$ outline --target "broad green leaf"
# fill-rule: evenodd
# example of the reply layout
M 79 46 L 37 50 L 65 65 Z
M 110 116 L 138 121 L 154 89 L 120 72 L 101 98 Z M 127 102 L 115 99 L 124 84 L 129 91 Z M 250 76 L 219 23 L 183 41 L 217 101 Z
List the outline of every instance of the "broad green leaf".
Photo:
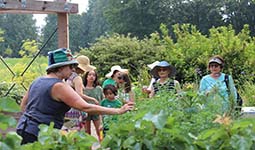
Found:
M 233 124 L 232 130 L 237 130 L 241 128 L 248 128 L 246 127 L 251 126 L 255 123 L 250 119 L 246 120 L 248 119 L 242 119 L 244 120 L 235 121 Z
M 21 141 L 21 137 L 19 135 L 18 136 L 16 132 L 10 132 L 8 133 L 7 133 L 4 140 L 3 140 L 10 148 L 14 149 L 18 149 L 19 146 Z
M 124 139 L 123 146 L 125 149 L 127 148 L 130 148 L 131 145 L 135 145 L 133 144 L 137 141 L 136 140 L 135 136 L 132 136 L 128 137 L 125 141 Z
M 156 128 L 161 129 L 165 126 L 167 119 L 167 115 L 165 111 L 161 110 L 159 114 L 155 115 L 151 114 L 153 113 L 148 113 L 145 115 L 143 119 L 145 120 L 152 121 L 154 124 Z
M 209 138 L 215 134 L 215 133 L 219 131 L 219 129 L 217 128 L 212 128 L 207 130 L 206 130 L 202 132 L 198 135 L 198 139 L 201 140 L 205 140 Z
M 0 143 L 0 149 L 3 150 L 14 150 L 6 144 L 7 143 L 1 142 Z
M 0 109 L 1 111 L 12 112 L 19 112 L 20 110 L 19 105 L 12 99 L 5 97 L 3 98 L 1 98 L 0 103 Z
M 15 127 L 15 126 L 17 122 L 13 117 L 11 117 L 0 114 L 0 129 L 5 130 L 9 127 Z
M 233 135 L 231 138 L 230 145 L 231 143 L 231 146 L 235 149 L 241 150 L 245 150 L 252 149 L 252 147 L 251 147 L 254 141 L 251 141 L 253 140 L 248 137 L 250 136 L 246 137 L 237 135 Z
M 144 144 L 146 145 L 146 149 L 153 150 L 152 141 L 147 139 L 144 139 Z

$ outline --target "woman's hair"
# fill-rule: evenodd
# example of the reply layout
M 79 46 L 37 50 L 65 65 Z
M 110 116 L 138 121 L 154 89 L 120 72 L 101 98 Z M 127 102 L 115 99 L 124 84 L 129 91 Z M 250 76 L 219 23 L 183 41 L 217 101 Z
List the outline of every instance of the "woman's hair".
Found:
M 91 71 L 88 71 L 86 72 L 82 79 L 83 79 L 83 83 L 86 88 L 87 82 L 87 78 L 89 73 L 92 71 L 94 71 L 95 73 L 95 80 L 93 84 L 93 87 L 95 87 L 99 85 L 100 85 L 98 79 L 98 75 L 96 71 L 95 70 L 91 70 Z
M 106 94 L 109 89 L 115 96 L 117 96 L 117 92 L 118 94 L 117 89 L 114 85 L 110 84 L 109 84 L 107 85 L 103 88 L 103 93 Z
M 118 77 L 118 78 L 122 79 L 124 82 L 124 89 L 125 93 L 129 93 L 131 90 L 131 81 L 128 75 L 129 74 L 123 73 Z
M 121 71 L 116 70 L 115 69 L 111 77 L 112 79 L 116 73 Z
M 57 73 L 59 71 L 59 67 L 60 68 L 67 66 L 68 65 L 63 66 L 54 68 L 51 68 L 47 70 L 46 71 L 47 74 L 53 73 Z

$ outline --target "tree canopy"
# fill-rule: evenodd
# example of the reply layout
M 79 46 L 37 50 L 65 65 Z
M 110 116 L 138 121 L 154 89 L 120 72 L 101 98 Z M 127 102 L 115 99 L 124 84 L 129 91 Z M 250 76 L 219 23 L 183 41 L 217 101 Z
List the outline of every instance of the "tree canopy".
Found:
M 32 15 L 30 14 L 1 14 L 0 17 L 0 30 L 1 28 L 3 32 L 4 30 L 3 36 L 4 40 L 5 41 L 0 44 L 0 55 L 5 56 L 16 57 L 20 57 L 18 53 L 24 40 L 28 39 L 32 40 L 36 40 L 38 36 L 37 33 L 37 29 L 35 24 L 36 22 Z M 8 54 L 5 53 L 6 49 L 10 49 L 12 52 Z
M 70 15 L 69 23 L 70 33 L 70 48 L 78 53 L 82 48 L 89 47 L 95 43 L 100 36 L 108 36 L 116 33 L 125 35 L 126 36 L 135 37 L 141 40 L 150 36 L 150 34 L 156 32 L 160 33 L 160 24 L 165 24 L 168 30 L 175 43 L 176 39 L 173 26 L 175 24 L 190 24 L 196 26 L 197 30 L 208 36 L 211 28 L 231 25 L 236 33 L 240 32 L 245 24 L 249 24 L 249 34 L 254 37 L 255 33 L 255 24 L 254 1 L 250 0 L 241 0 L 243 1 L 231 0 L 224 1 L 218 0 L 160 0 L 156 1 L 152 0 L 107 0 L 103 1 L 99 0 L 89 0 L 89 7 L 87 11 L 81 14 Z M 1 36 L 5 39 L 0 46 L 0 54 L 3 56 L 16 57 L 20 57 L 19 52 L 23 40 L 35 40 L 39 43 L 44 43 L 55 30 L 57 25 L 56 15 L 48 15 L 46 19 L 46 23 L 40 35 L 35 25 L 35 21 L 32 15 L 22 14 L 0 14 L 0 28 L 5 33 Z M 43 52 L 44 55 L 50 50 L 57 48 L 57 37 L 55 36 L 46 46 Z

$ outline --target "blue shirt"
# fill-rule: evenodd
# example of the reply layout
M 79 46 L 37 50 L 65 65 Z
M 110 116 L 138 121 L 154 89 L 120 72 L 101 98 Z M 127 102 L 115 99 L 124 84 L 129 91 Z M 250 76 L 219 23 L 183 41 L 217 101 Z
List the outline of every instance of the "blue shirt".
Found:
M 234 97 L 236 100 L 237 95 L 236 94 L 236 88 L 235 88 L 233 80 L 231 76 L 229 75 L 228 74 L 229 80 L 229 88 L 227 88 L 227 86 L 225 82 L 225 75 L 224 73 L 220 73 L 222 74 L 216 79 L 213 78 L 209 75 L 204 76 L 201 80 L 200 83 L 199 92 L 206 95 L 208 93 L 215 91 L 223 97 L 223 110 L 225 110 L 229 108 L 230 104 L 229 97 L 229 93 L 235 93 Z

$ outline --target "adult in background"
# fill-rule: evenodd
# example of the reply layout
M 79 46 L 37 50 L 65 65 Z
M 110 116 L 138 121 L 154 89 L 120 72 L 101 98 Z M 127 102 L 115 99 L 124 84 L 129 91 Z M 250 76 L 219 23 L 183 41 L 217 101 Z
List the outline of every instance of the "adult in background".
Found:
M 64 117 L 66 112 L 72 107 L 79 110 L 90 113 L 107 114 L 122 114 L 130 110 L 134 107 L 132 102 L 123 106 L 120 108 L 110 108 L 102 107 L 98 105 L 90 104 L 83 100 L 78 93 L 74 91 L 71 87 L 63 82 L 63 80 L 68 78 L 71 75 L 78 63 L 73 57 L 70 51 L 64 48 L 62 48 L 57 50 L 48 52 L 48 66 L 46 70 L 47 74 L 48 75 L 40 77 L 33 81 L 33 82 L 24 96 L 21 103 L 21 108 L 23 113 L 19 120 L 16 128 L 17 132 L 22 138 L 21 144 L 31 143 L 38 140 L 39 126 L 40 124 L 44 124 L 49 125 L 52 121 L 54 124 L 54 128 L 61 129 L 64 122 Z
M 96 69 L 97 68 L 91 65 L 90 66 L 90 61 L 88 57 L 83 55 L 76 57 L 76 59 L 78 63 L 78 65 L 72 73 L 70 77 L 66 80 L 66 83 L 72 87 L 84 100 L 88 101 L 92 101 L 96 104 L 100 104 L 99 103 L 94 97 L 87 96 L 87 95 L 83 93 L 84 87 L 82 77 L 81 77 L 85 72 Z M 88 115 L 85 113 L 80 111 L 73 108 L 70 108 L 72 109 L 68 111 L 65 116 L 68 121 L 69 119 L 69 121 L 65 123 L 65 127 L 72 129 L 74 128 L 80 130 L 83 128 L 84 128 L 84 123 L 82 120 Z
M 117 87 L 118 76 L 120 76 L 122 72 L 127 73 L 128 73 L 128 70 L 126 69 L 122 69 L 120 66 L 116 65 L 111 67 L 111 71 L 110 72 L 106 74 L 106 78 L 108 78 L 103 82 L 102 87 L 104 88 L 105 86 L 109 84 L 113 85 Z
M 172 77 L 175 75 L 176 71 L 175 67 L 171 65 L 166 61 L 160 61 L 152 70 L 151 72 L 154 77 L 155 77 L 159 79 L 153 83 L 153 87 L 151 92 L 149 96 L 149 97 L 153 97 L 153 96 L 162 92 L 166 92 L 167 91 L 175 93 L 180 92 L 180 85 L 178 81 L 171 78 Z
M 207 96 L 213 95 L 217 93 L 221 95 L 221 97 L 223 97 L 222 105 L 222 109 L 223 111 L 227 111 L 230 108 L 229 93 L 232 93 L 234 98 L 236 99 L 236 89 L 234 84 L 233 79 L 230 75 L 228 76 L 229 84 L 229 88 L 230 92 L 228 92 L 228 88 L 225 81 L 225 73 L 222 72 L 222 71 L 224 67 L 224 60 L 221 56 L 217 55 L 216 55 L 212 57 L 211 57 L 208 62 L 208 68 L 210 72 L 210 74 L 206 75 L 201 79 L 200 84 L 199 90 L 201 94 L 203 94 Z
M 99 84 L 98 79 L 98 75 L 96 71 L 95 70 L 91 70 L 91 71 L 86 72 L 83 78 L 83 83 L 85 88 L 84 89 L 84 94 L 89 95 L 87 96 L 94 97 L 97 101 L 98 102 L 90 101 L 86 101 L 89 103 L 96 104 L 98 105 L 104 97 L 102 88 L 101 87 Z M 101 116 L 97 114 L 92 114 L 88 113 L 88 115 L 85 119 L 85 129 L 88 134 L 91 134 L 91 121 L 93 121 L 98 138 L 99 141 L 103 140 L 101 139 L 100 138 L 100 130 L 101 120 Z

